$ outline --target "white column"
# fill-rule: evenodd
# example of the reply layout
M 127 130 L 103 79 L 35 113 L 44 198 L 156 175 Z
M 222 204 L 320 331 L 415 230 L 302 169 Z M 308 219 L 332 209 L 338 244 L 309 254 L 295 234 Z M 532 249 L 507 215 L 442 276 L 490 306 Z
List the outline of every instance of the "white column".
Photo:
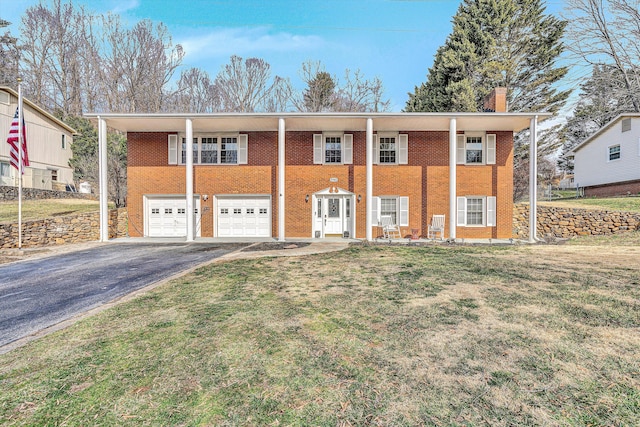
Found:
M 449 175 L 449 238 L 455 240 L 456 238 L 457 210 L 456 204 L 457 202 L 457 167 L 456 169 L 457 161 L 457 121 L 455 117 L 450 118 L 449 139 L 449 167 L 450 165 Z
M 279 118 L 278 123 L 278 241 L 285 241 L 285 118 Z
M 105 242 L 109 240 L 109 235 L 108 222 L 109 218 L 108 205 L 108 188 L 107 153 L 107 128 L 106 121 L 98 116 L 99 168 L 100 215 L 99 227 L 100 231 L 100 241 Z
M 529 193 L 530 204 L 529 219 L 529 242 L 533 243 L 537 241 L 537 121 L 538 117 L 536 116 L 531 119 L 530 126 L 530 148 L 529 152 L 530 166 Z
M 374 156 L 373 137 L 373 122 L 372 118 L 368 118 L 366 122 L 366 241 L 373 241 L 373 210 L 372 212 L 373 204 L 373 160 Z
M 194 218 L 193 189 L 193 126 L 192 119 L 186 119 L 186 130 L 185 132 L 186 144 L 186 204 L 187 226 L 186 241 L 190 242 L 194 241 Z M 178 147 L 180 144 L 178 140 Z

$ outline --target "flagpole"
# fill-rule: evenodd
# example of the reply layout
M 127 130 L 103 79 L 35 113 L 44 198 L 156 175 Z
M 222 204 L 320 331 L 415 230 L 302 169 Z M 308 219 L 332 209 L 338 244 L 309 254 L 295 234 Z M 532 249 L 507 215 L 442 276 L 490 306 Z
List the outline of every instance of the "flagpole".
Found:
M 22 128 L 23 120 L 22 95 L 21 88 L 21 79 L 18 77 L 18 150 L 18 166 L 19 182 L 18 197 L 19 201 L 18 206 L 18 249 L 22 250 L 22 200 L 23 170 L 24 172 L 22 147 L 23 141 L 23 126 Z

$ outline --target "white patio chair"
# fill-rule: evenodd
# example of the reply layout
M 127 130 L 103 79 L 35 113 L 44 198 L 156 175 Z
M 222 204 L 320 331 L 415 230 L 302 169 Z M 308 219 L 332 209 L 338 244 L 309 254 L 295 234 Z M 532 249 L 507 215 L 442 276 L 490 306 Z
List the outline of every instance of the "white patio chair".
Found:
M 435 239 L 438 234 L 440 234 L 440 240 L 443 240 L 444 233 L 445 219 L 445 215 L 433 215 L 431 224 L 428 227 L 428 231 L 427 235 L 428 239 Z
M 382 215 L 380 218 L 380 225 L 382 228 L 383 234 L 383 238 L 388 239 L 392 239 L 396 238 L 400 239 L 401 237 L 400 227 L 396 224 L 395 224 L 391 215 Z

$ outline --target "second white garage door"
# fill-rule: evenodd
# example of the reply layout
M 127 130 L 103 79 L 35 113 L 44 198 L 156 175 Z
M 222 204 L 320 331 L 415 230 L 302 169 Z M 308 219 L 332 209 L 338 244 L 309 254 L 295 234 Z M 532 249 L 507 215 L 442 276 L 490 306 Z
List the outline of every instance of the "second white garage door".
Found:
M 271 200 L 270 196 L 216 196 L 216 217 L 217 237 L 271 237 Z

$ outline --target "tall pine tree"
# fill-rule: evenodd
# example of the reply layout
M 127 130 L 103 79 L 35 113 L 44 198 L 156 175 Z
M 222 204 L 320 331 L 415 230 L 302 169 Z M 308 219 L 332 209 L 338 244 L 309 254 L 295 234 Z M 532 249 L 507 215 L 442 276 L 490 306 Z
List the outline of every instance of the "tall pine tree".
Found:
M 463 0 L 453 20 L 453 28 L 444 45 L 437 50 L 433 66 L 429 70 L 426 82 L 417 87 L 410 95 L 404 111 L 481 111 L 484 97 L 495 87 L 502 86 L 508 89 L 507 98 L 510 111 L 538 111 L 557 112 L 564 104 L 571 91 L 559 91 L 553 86 L 567 74 L 567 68 L 557 66 L 556 60 L 563 50 L 562 38 L 566 22 L 546 14 L 542 0 Z

